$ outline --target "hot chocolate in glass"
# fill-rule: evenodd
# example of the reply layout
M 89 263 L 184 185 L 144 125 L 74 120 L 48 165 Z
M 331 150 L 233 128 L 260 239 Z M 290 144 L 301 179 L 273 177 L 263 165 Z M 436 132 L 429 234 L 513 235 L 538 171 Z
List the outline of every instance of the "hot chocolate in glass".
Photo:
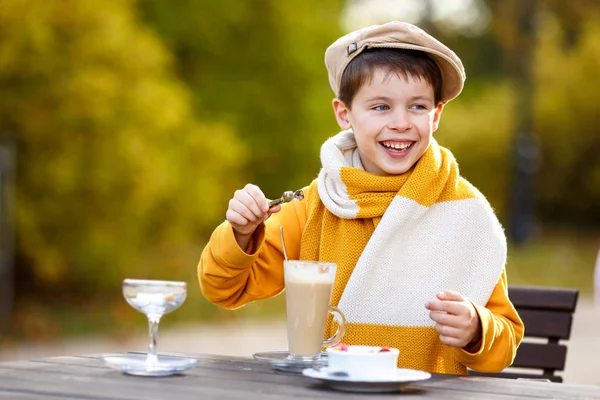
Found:
M 324 262 L 291 260 L 285 260 L 284 265 L 284 272 L 286 303 L 287 331 L 290 357 L 301 360 L 314 359 L 320 357 L 322 348 L 332 346 L 340 342 L 345 332 L 346 321 L 341 311 L 335 306 L 330 305 L 331 296 L 337 268 L 337 264 Z M 324 340 L 324 333 L 329 313 L 332 313 L 338 325 L 338 329 L 334 336 Z

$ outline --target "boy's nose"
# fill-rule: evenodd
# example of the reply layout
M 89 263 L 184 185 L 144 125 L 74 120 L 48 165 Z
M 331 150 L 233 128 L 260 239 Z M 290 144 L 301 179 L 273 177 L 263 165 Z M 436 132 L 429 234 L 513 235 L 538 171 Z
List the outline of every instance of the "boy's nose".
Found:
M 402 132 L 409 130 L 411 128 L 411 124 L 408 113 L 403 110 L 398 110 L 390 116 L 390 120 L 388 123 L 388 128 Z

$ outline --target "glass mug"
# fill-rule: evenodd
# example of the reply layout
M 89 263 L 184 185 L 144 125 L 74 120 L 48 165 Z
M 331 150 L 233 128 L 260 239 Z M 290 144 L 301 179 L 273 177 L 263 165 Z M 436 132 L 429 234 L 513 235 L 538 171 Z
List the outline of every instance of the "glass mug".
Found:
M 344 315 L 336 306 L 330 305 L 331 298 L 337 267 L 334 263 L 312 261 L 288 260 L 284 263 L 284 274 L 286 301 L 286 311 L 289 357 L 293 359 L 314 359 L 320 357 L 322 347 L 330 347 L 340 342 L 345 332 L 346 322 Z M 329 312 L 333 315 L 338 325 L 336 333 L 330 338 L 323 340 L 324 334 Z

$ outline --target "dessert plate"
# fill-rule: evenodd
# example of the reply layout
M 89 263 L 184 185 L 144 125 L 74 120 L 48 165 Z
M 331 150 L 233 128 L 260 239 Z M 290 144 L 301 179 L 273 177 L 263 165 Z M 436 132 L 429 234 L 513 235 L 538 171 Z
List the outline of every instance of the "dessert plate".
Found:
M 321 368 L 327 366 L 327 353 L 321 353 L 321 357 L 317 359 L 307 360 L 300 360 L 291 358 L 288 351 L 271 351 L 269 352 L 258 352 L 253 355 L 254 359 L 260 362 L 269 364 L 273 369 L 286 372 L 291 372 L 302 373 L 303 370 L 309 368 Z
M 318 369 L 312 368 L 308 368 L 302 371 L 303 375 L 317 380 L 336 390 L 356 392 L 392 392 L 401 390 L 403 386 L 411 383 L 428 379 L 432 376 L 430 373 L 422 371 L 409 369 L 397 369 L 396 375 L 392 378 L 378 379 L 369 379 L 353 378 L 346 376 L 330 373 L 327 367 Z

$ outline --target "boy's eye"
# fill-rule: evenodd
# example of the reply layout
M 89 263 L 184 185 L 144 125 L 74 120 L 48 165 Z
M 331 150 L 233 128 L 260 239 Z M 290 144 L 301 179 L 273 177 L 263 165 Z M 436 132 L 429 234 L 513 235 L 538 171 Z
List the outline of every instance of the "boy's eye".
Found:
M 386 105 L 377 105 L 372 108 L 372 109 L 378 111 L 384 111 L 389 110 L 389 107 Z
M 411 106 L 412 109 L 419 110 L 427 110 L 427 107 L 426 106 L 421 104 L 419 104 Z

